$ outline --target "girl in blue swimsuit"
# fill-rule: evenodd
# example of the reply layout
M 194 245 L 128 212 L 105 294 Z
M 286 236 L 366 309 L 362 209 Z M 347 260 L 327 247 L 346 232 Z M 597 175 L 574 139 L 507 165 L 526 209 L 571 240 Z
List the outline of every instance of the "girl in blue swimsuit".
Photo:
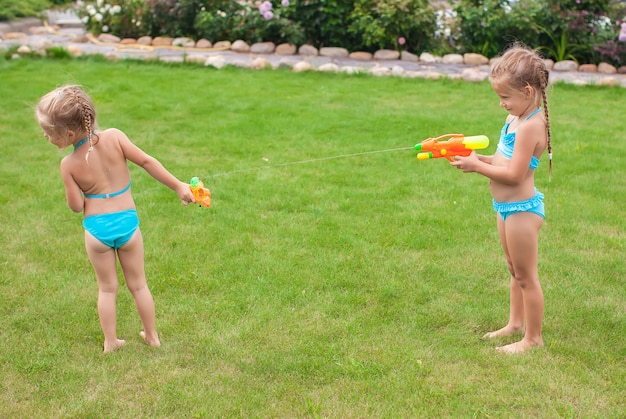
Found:
M 140 335 L 147 344 L 153 347 L 161 346 L 156 329 L 154 302 L 145 277 L 143 240 L 139 226 L 139 221 L 131 192 L 131 181 L 127 161 L 131 161 L 144 169 L 154 178 L 176 192 L 183 205 L 195 201 L 188 185 L 180 181 L 166 170 L 161 163 L 134 145 L 123 132 L 113 128 L 96 132 L 96 113 L 92 100 L 79 86 L 64 86 L 49 93 L 41 98 L 36 109 L 36 117 L 47 139 L 60 150 L 73 145 L 74 152 L 63 158 L 60 168 L 68 205 L 74 212 L 83 212 L 86 250 L 96 274 L 98 285 L 98 312 L 104 336 L 104 353 L 112 352 L 124 345 L 125 341 L 117 338 L 116 323 L 116 298 L 118 290 L 117 258 L 121 265 L 127 286 L 134 298 L 143 327 Z
M 535 52 L 521 45 L 515 45 L 507 51 L 491 70 L 492 87 L 500 99 L 500 106 L 505 108 L 509 113 L 502 131 L 496 153 L 490 157 L 473 153 L 467 157 L 456 157 L 452 165 L 466 172 L 475 172 L 489 178 L 500 239 L 507 261 L 510 278 L 510 309 L 508 324 L 501 329 L 485 334 L 485 338 L 499 338 L 520 333 L 524 335 L 522 340 L 495 348 L 501 352 L 518 353 L 536 347 L 543 347 L 542 326 L 544 307 L 544 298 L 538 275 L 538 234 L 544 219 L 544 195 L 534 187 L 534 173 L 540 158 L 547 147 L 551 173 L 552 156 L 549 117 L 546 93 L 549 79 L 549 73 L 542 58 Z

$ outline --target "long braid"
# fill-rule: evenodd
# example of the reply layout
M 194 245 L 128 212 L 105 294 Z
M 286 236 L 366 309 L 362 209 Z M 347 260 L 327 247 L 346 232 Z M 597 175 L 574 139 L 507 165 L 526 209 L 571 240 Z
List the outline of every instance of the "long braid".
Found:
M 85 156 L 86 163 L 88 162 L 88 158 L 93 149 L 93 143 L 92 138 L 94 130 L 93 125 L 95 121 L 95 111 L 92 103 L 78 86 L 68 86 L 67 89 L 71 94 L 71 100 L 78 109 L 77 109 L 82 120 L 81 127 L 87 135 L 89 147 Z
M 549 179 L 552 175 L 552 157 L 551 134 L 551 130 L 550 125 L 548 105 L 547 101 L 546 92 L 544 88 L 542 91 L 542 98 L 544 110 L 546 126 L 547 141 L 547 145 L 549 164 Z
M 92 116 L 89 110 L 89 105 L 85 102 L 84 98 L 80 98 L 79 103 L 82 109 L 83 119 L 84 123 L 84 127 L 87 133 L 89 146 L 88 150 L 85 156 L 86 163 L 88 163 L 88 158 L 93 149 L 92 134 L 93 136 L 92 120 Z

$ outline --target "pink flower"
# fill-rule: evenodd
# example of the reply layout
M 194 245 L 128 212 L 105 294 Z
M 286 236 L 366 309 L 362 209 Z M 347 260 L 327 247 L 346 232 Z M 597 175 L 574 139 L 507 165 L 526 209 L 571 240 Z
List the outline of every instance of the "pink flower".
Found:
M 264 14 L 272 9 L 272 3 L 269 1 L 265 1 L 261 3 L 259 7 L 259 10 L 262 15 L 266 15 Z
M 401 46 L 406 44 L 406 39 L 403 37 L 399 37 L 397 40 L 398 44 L 401 45 Z
M 272 19 L 273 17 L 273 11 L 272 13 L 269 9 L 268 11 L 266 11 L 262 14 L 265 19 L 268 20 Z
M 621 26 L 621 30 L 618 39 L 621 42 L 626 42 L 626 23 L 622 23 Z
M 290 5 L 290 4 L 289 0 L 282 0 L 281 4 L 286 7 Z

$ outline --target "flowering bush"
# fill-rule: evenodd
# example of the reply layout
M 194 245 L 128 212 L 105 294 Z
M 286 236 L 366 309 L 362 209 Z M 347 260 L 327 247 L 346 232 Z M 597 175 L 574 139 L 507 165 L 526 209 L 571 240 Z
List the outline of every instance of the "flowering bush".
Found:
M 116 0 L 112 1 L 102 0 L 98 0 L 94 3 L 86 3 L 80 0 L 76 2 L 78 7 L 77 11 L 83 23 L 88 31 L 95 34 L 106 33 L 111 33 L 121 37 L 135 37 L 145 34 L 145 29 L 141 17 L 145 15 L 145 3 L 141 0 Z
M 256 2 L 242 1 L 225 1 L 221 3 L 212 2 L 212 8 L 204 7 L 198 14 L 195 21 L 194 28 L 198 37 L 203 37 L 212 41 L 223 40 L 228 40 L 232 41 L 240 39 L 250 43 L 269 41 L 277 43 L 284 43 L 301 44 L 305 42 L 304 33 L 300 24 L 291 20 L 286 17 L 290 4 L 289 0 L 285 0 L 275 5 L 271 1 Z
M 268 41 L 300 45 L 307 43 L 317 47 L 340 46 L 352 51 L 373 51 L 381 48 L 407 50 L 416 53 L 426 51 L 438 53 L 460 52 L 477 52 L 491 58 L 517 40 L 542 51 L 553 60 L 574 59 L 584 63 L 606 61 L 616 65 L 626 65 L 626 3 L 616 0 L 462 0 L 452 2 L 454 8 L 435 11 L 428 0 L 98 0 L 87 3 L 78 0 L 78 11 L 87 29 L 96 34 L 109 32 L 121 37 L 158 36 L 206 38 L 212 41 L 241 39 L 249 43 Z
M 82 1 L 78 2 L 79 10 L 79 14 L 83 23 L 88 31 L 95 33 L 110 32 L 111 27 L 116 19 L 116 15 L 120 13 L 122 9 L 120 5 L 112 5 L 102 0 L 97 0 L 97 2 L 93 4 L 84 4 Z

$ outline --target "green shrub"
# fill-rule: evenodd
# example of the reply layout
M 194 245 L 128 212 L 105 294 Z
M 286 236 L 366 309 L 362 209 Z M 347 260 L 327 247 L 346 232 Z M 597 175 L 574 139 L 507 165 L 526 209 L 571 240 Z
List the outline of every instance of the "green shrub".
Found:
M 624 17 L 624 3 L 614 0 L 530 0 L 522 1 L 500 0 L 460 0 L 455 8 L 458 19 L 457 41 L 459 50 L 463 52 L 479 52 L 490 57 L 498 54 L 514 41 L 520 41 L 532 47 L 542 50 L 548 58 L 558 61 L 569 59 L 587 63 L 608 59 L 617 65 L 623 58 L 622 46 L 617 41 L 619 30 L 619 20 Z
M 349 30 L 363 41 L 363 49 L 406 49 L 417 53 L 432 44 L 436 27 L 436 17 L 434 11 L 427 0 L 386 0 L 382 1 L 366 0 L 356 0 L 354 9 L 349 17 L 350 25 Z
M 51 4 L 46 0 L 0 0 L 0 21 L 7 21 L 22 17 L 29 17 L 36 16 L 41 12 L 49 8 Z
M 144 26 L 147 30 L 147 34 L 153 36 L 168 36 L 172 37 L 189 36 L 193 36 L 193 24 L 196 14 L 199 12 L 203 2 L 192 0 L 181 1 L 177 0 L 149 0 L 145 2 L 148 10 L 144 17 Z
M 455 9 L 458 17 L 457 46 L 460 52 L 475 52 L 480 53 L 488 57 L 494 57 L 515 41 L 521 41 L 532 46 L 538 39 L 539 30 L 534 23 L 542 12 L 541 1 L 533 0 L 522 1 L 510 3 L 509 0 L 460 0 Z
M 362 38 L 350 31 L 348 27 L 347 17 L 353 12 L 354 5 L 352 0 L 297 0 L 292 3 L 286 12 L 286 17 L 296 22 L 299 22 L 303 30 L 306 43 L 319 47 L 336 46 L 341 46 L 352 51 L 358 50 L 363 44 Z
M 73 58 L 72 54 L 65 48 L 61 46 L 52 46 L 54 47 L 47 48 L 45 51 L 45 56 L 48 58 L 63 60 L 67 60 Z
M 596 0 L 592 1 L 580 0 L 567 0 L 563 1 L 545 0 L 545 6 L 547 13 L 543 13 L 536 22 L 541 34 L 539 44 L 541 49 L 547 52 L 550 57 L 558 61 L 565 59 L 571 59 L 581 62 L 592 62 L 596 59 L 594 47 L 605 42 L 614 35 L 607 20 L 606 13 L 611 0 Z

